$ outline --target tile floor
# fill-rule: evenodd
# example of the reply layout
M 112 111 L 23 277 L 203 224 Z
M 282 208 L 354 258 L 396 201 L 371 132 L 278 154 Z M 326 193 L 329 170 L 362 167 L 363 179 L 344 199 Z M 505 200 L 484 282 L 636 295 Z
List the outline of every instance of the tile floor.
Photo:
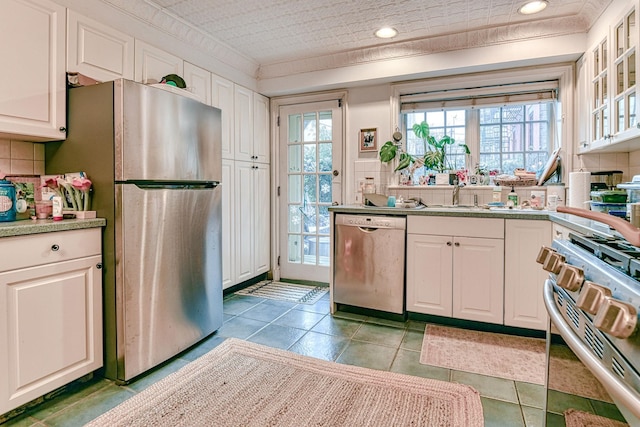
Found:
M 100 378 L 91 380 L 56 397 L 7 422 L 5 426 L 80 426 L 144 389 L 151 384 L 189 363 L 219 344 L 227 337 L 234 337 L 336 362 L 472 385 L 481 393 L 486 426 L 541 426 L 544 391 L 542 386 L 419 364 L 419 358 L 425 323 L 418 321 L 397 322 L 348 313 L 329 314 L 329 294 L 313 305 L 298 304 L 244 296 L 228 295 L 224 301 L 225 322 L 219 331 L 149 374 L 126 386 L 118 386 L 108 380 Z M 553 400 L 554 409 L 560 413 L 569 406 L 615 418 L 616 407 L 575 396 L 558 393 Z M 565 426 L 562 416 L 556 415 L 551 418 L 551 426 Z

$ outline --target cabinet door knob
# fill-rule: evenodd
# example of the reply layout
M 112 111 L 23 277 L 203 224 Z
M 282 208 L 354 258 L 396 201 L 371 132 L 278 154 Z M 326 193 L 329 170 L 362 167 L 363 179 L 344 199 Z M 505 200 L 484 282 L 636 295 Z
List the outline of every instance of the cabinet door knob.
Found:
M 460 245 L 460 243 L 459 242 L 455 242 L 454 245 L 454 246 L 459 247 Z
M 451 241 L 447 241 L 449 242 L 446 242 L 447 246 L 452 246 L 452 242 Z
M 98 263 L 97 265 L 96 263 L 96 268 L 100 270 L 100 268 L 101 270 L 103 266 L 102 263 Z
M 51 250 L 54 251 L 54 252 L 59 250 L 60 249 L 59 245 L 55 244 L 54 243 L 51 247 Z
M 59 128 L 60 133 L 61 132 L 65 132 L 67 131 L 66 127 L 62 126 Z

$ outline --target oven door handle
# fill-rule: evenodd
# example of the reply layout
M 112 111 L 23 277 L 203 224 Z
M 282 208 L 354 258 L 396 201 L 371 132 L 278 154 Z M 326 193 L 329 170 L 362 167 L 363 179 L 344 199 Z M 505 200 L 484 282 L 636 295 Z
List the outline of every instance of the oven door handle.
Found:
M 552 280 L 546 279 L 544 286 L 543 299 L 551 320 L 564 340 L 577 356 L 592 373 L 602 383 L 613 399 L 624 406 L 635 416 L 640 418 L 640 396 L 623 382 L 614 374 L 603 366 L 599 360 L 580 339 L 566 322 L 555 304 L 553 285 Z

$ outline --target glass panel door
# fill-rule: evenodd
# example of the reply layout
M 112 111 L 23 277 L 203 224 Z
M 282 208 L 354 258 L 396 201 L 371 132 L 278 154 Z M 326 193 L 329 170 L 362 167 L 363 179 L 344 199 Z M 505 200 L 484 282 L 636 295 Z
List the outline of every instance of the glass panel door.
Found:
M 282 168 L 280 175 L 281 190 L 280 203 L 280 269 L 282 278 L 287 279 L 329 283 L 330 239 L 330 217 L 328 208 L 335 202 L 340 203 L 341 187 L 341 174 L 342 126 L 341 111 L 336 100 L 319 103 L 282 107 L 280 111 L 280 121 L 286 125 L 286 129 L 281 129 L 280 147 Z

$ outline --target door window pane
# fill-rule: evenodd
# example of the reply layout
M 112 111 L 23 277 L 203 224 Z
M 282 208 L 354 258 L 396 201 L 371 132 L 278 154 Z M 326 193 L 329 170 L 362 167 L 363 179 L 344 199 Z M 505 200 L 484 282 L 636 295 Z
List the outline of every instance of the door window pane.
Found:
M 300 205 L 289 205 L 289 233 L 300 233 L 302 229 L 302 215 L 300 209 Z
M 304 172 L 316 172 L 316 144 L 304 144 Z
M 305 202 L 310 203 L 315 203 L 317 200 L 317 196 L 316 189 L 317 179 L 316 175 L 304 175 L 304 196 Z
M 288 261 L 291 263 L 301 263 L 302 256 L 302 240 L 300 235 L 289 235 L 288 254 Z
M 289 195 L 289 203 L 302 203 L 302 175 L 289 175 L 288 183 Z
M 304 113 L 304 142 L 315 142 L 317 134 L 317 122 L 315 113 Z
M 319 172 L 329 172 L 333 170 L 332 157 L 333 156 L 332 143 L 319 143 L 318 146 L 318 168 Z
M 328 174 L 319 175 L 319 192 L 320 198 L 319 203 L 332 203 L 332 175 Z
M 288 138 L 289 143 L 302 142 L 302 131 L 301 114 L 295 114 L 293 115 L 289 115 L 289 129 L 288 127 L 289 135 L 289 140 Z
M 289 172 L 301 172 L 302 156 L 301 157 L 302 150 L 300 145 L 290 145 L 288 148 L 289 153 L 288 154 L 288 168 Z

